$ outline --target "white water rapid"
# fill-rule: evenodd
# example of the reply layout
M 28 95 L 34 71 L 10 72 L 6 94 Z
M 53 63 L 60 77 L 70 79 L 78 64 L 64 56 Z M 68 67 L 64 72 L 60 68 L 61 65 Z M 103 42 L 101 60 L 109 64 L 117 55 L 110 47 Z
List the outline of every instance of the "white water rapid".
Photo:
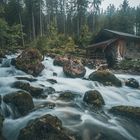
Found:
M 44 88 L 51 87 L 55 89 L 56 93 L 48 95 L 47 99 L 33 99 L 35 106 L 39 105 L 43 105 L 44 103 L 51 102 L 56 104 L 55 109 L 48 109 L 47 107 L 43 107 L 33 111 L 27 115 L 23 117 L 17 119 L 13 119 L 10 117 L 5 118 L 3 129 L 3 134 L 7 140 L 16 140 L 19 133 L 20 129 L 24 128 L 29 121 L 44 115 L 49 114 L 55 115 L 62 120 L 63 126 L 68 127 L 68 128 L 78 132 L 83 136 L 83 140 L 93 140 L 94 132 L 102 132 L 116 138 L 116 140 L 140 140 L 140 126 L 138 124 L 119 117 L 115 117 L 111 114 L 107 110 L 114 106 L 121 105 L 129 105 L 136 106 L 140 107 L 140 89 L 134 89 L 127 87 L 124 84 L 121 88 L 110 86 L 106 87 L 99 83 L 88 80 L 77 78 L 76 79 L 68 78 L 64 75 L 62 67 L 54 66 L 53 63 L 53 59 L 49 58 L 50 57 L 45 57 L 43 62 L 42 62 L 45 66 L 45 68 L 40 75 L 36 77 L 37 81 L 30 82 L 31 85 Z M 3 96 L 17 90 L 16 88 L 12 88 L 11 84 L 17 81 L 16 76 L 25 77 L 33 77 L 21 71 L 16 69 L 14 66 L 10 65 L 10 59 L 16 57 L 16 55 L 7 56 L 7 57 L 7 59 L 3 60 L 2 64 L 0 64 L 0 92 L 1 96 Z M 105 101 L 105 105 L 103 109 L 105 113 L 99 112 L 97 113 L 88 108 L 88 107 L 83 101 L 83 97 L 85 92 L 89 90 L 95 90 L 95 89 L 99 91 L 102 95 Z M 80 95 L 80 96 L 73 101 L 69 102 L 58 100 L 56 99 L 59 95 L 59 91 L 68 91 L 66 90 L 72 91 Z M 117 74 L 116 76 L 123 81 L 129 78 L 136 78 L 140 83 L 140 76 Z M 95 70 L 86 69 L 87 71 L 85 77 L 86 78 Z M 47 81 L 47 79 L 53 79 L 57 81 L 57 84 L 52 84 Z M 4 112 L 5 108 L 10 109 L 6 104 L 2 102 L 1 107 Z M 53 76 L 53 73 L 57 73 L 57 76 Z M 10 114 L 14 113 L 11 109 Z

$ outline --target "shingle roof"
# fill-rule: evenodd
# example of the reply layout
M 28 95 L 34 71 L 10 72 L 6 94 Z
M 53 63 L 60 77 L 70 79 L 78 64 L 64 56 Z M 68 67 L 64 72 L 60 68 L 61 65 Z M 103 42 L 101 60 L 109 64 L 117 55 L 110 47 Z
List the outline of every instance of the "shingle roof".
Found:
M 86 49 L 95 48 L 105 48 L 106 47 L 117 40 L 116 38 L 114 39 L 112 39 L 105 41 L 94 44 L 88 46 Z
M 103 30 L 113 34 L 117 35 L 131 38 L 140 39 L 140 36 L 138 36 L 131 34 L 122 32 L 116 31 L 105 29 Z

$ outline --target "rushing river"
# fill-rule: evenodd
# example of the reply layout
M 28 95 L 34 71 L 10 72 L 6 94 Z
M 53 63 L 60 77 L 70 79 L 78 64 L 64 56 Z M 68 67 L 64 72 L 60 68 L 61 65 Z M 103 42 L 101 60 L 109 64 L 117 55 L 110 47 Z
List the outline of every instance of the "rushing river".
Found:
M 136 106 L 140 107 L 140 90 L 129 88 L 124 85 L 120 88 L 110 86 L 106 87 L 97 82 L 95 82 L 78 78 L 74 79 L 68 78 L 64 75 L 62 67 L 54 66 L 53 63 L 53 59 L 46 57 L 42 63 L 45 65 L 45 68 L 40 75 L 36 77 L 37 81 L 30 82 L 31 85 L 45 88 L 50 87 L 54 88 L 57 92 L 48 96 L 46 99 L 33 99 L 35 106 L 43 104 L 49 102 L 55 103 L 56 107 L 53 109 L 48 109 L 47 107 L 36 109 L 38 110 L 33 111 L 27 115 L 23 117 L 16 119 L 12 119 L 12 117 L 5 118 L 3 129 L 3 134 L 7 140 L 16 140 L 19 133 L 20 129 L 24 128 L 29 121 L 33 119 L 37 118 L 46 114 L 50 114 L 58 116 L 62 121 L 64 126 L 69 128 L 73 130 L 82 135 L 83 140 L 93 140 L 93 138 L 98 132 L 106 134 L 116 140 L 140 140 L 140 125 L 129 120 L 122 118 L 114 116 L 108 113 L 108 109 L 114 106 L 121 105 L 129 105 Z M 8 58 L 3 60 L 2 64 L 0 64 L 0 94 L 3 96 L 10 93 L 19 90 L 11 87 L 12 83 L 18 80 L 15 78 L 18 76 L 29 77 L 33 77 L 17 69 L 9 63 L 12 57 L 13 59 L 17 55 L 12 55 L 6 57 Z M 91 110 L 83 101 L 83 97 L 85 92 L 89 90 L 96 90 L 100 91 L 105 101 L 105 106 L 103 107 L 104 113 L 100 112 L 96 113 L 97 112 Z M 69 102 L 58 100 L 56 99 L 59 95 L 59 91 L 68 91 L 66 90 L 72 91 L 80 95 L 73 101 Z M 117 74 L 116 76 L 123 81 L 129 78 L 136 78 L 140 83 L 140 76 Z M 86 69 L 87 71 L 85 77 L 86 78 L 95 70 Z M 49 79 L 54 79 L 58 82 L 56 84 L 52 84 L 46 80 Z M 2 101 L 1 107 L 4 111 L 5 105 Z M 57 73 L 57 76 L 53 76 L 53 73 Z M 13 112 L 11 109 L 11 117 Z

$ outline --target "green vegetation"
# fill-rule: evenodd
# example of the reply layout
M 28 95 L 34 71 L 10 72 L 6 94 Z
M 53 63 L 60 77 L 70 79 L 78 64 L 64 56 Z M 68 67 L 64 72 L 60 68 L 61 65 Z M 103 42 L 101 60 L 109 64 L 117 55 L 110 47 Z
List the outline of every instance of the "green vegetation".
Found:
M 138 59 L 134 60 L 124 60 L 120 62 L 120 64 L 115 68 L 125 70 L 129 70 L 133 72 L 140 72 L 140 60 Z
M 72 53 L 79 54 L 84 52 L 81 49 L 87 46 L 102 29 L 106 28 L 130 33 L 134 33 L 134 27 L 137 35 L 140 35 L 140 18 L 139 14 L 140 10 L 140 6 L 135 8 L 129 6 L 129 1 L 125 0 L 123 2 L 117 10 L 115 5 L 109 5 L 106 10 L 101 12 L 100 6 L 103 0 L 40 0 L 2 0 L 0 3 L 0 48 L 11 50 L 16 50 L 17 48 L 34 47 L 38 48 L 43 53 L 49 52 L 61 54 Z

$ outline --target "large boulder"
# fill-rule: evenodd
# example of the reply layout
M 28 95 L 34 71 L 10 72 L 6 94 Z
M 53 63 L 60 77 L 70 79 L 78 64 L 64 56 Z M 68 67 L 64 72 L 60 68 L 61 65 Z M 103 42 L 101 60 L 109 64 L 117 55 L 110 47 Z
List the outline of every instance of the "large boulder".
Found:
M 73 78 L 80 78 L 84 77 L 85 73 L 86 73 L 86 69 L 85 68 L 80 62 L 72 60 L 70 60 L 66 62 L 63 67 L 63 72 L 64 72 L 66 76 Z
M 26 127 L 21 130 L 19 136 L 18 135 L 18 140 L 73 140 L 63 131 L 62 124 L 61 120 L 60 120 L 55 116 L 53 116 L 48 114 L 40 118 L 36 119 L 29 123 Z
M 121 81 L 113 74 L 107 70 L 104 70 L 100 71 L 96 71 L 92 73 L 89 75 L 89 79 L 93 81 L 97 81 L 101 83 L 106 86 L 111 85 L 112 86 L 113 85 L 114 86 L 121 87 L 122 85 Z
M 60 56 L 56 56 L 54 60 L 53 64 L 58 66 L 62 66 L 68 61 L 68 57 L 62 56 L 64 57 Z
M 139 88 L 139 83 L 136 79 L 132 78 L 131 78 L 129 79 L 125 82 L 125 84 L 126 86 L 134 88 Z
M 131 119 L 135 121 L 138 121 L 140 124 L 140 107 L 126 106 L 117 106 L 113 107 L 108 111 L 116 115 L 120 115 Z
M 106 104 L 105 103 L 104 100 L 101 94 L 99 94 L 101 93 L 96 90 L 90 90 L 92 91 L 87 91 L 84 96 L 83 101 L 87 103 L 87 104 L 97 108 L 103 107 L 101 106 Z
M 44 68 L 44 66 L 41 62 L 43 57 L 37 49 L 36 49 L 31 48 L 27 49 L 20 54 L 22 55 L 19 55 L 16 59 L 16 61 L 15 66 L 19 69 L 24 71 L 25 72 L 34 76 L 38 76 Z
M 3 101 L 8 104 L 15 109 L 16 107 L 16 109 L 21 116 L 23 116 L 29 113 L 34 107 L 34 105 L 31 95 L 26 92 L 22 91 L 16 91 L 18 92 L 8 94 L 3 97 Z

